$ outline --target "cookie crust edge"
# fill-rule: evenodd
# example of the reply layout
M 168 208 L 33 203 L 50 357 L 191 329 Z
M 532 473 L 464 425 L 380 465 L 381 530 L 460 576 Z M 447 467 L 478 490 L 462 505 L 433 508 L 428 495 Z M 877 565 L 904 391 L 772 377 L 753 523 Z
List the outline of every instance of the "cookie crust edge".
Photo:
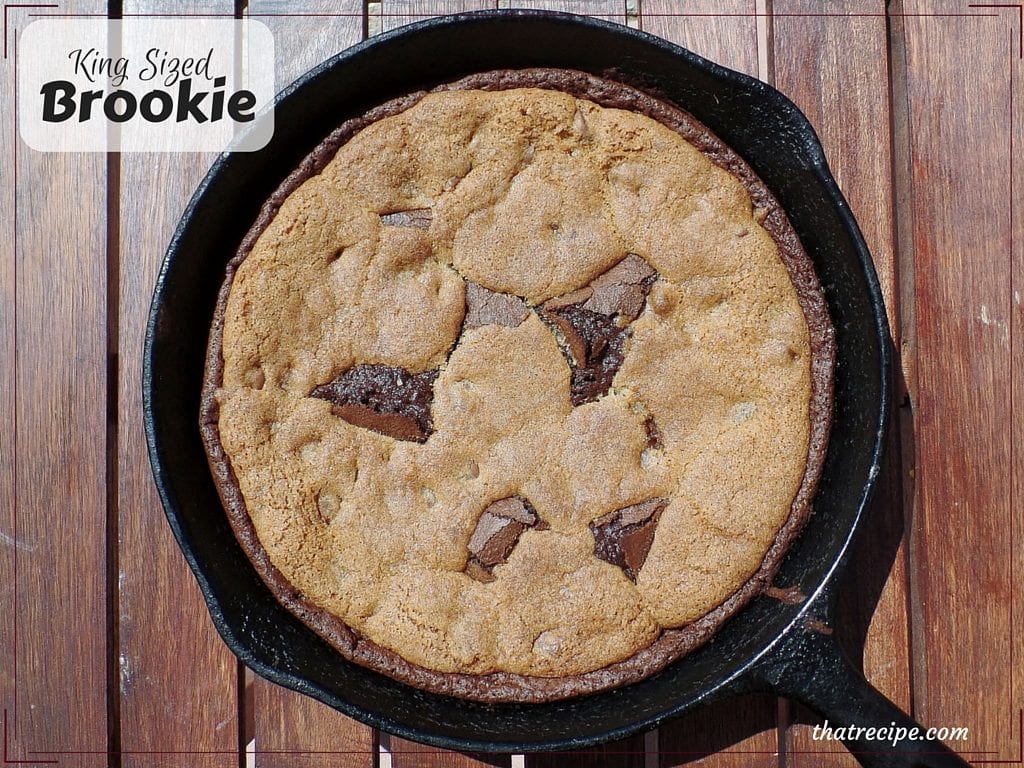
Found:
M 821 286 L 811 262 L 781 206 L 748 164 L 688 112 L 631 86 L 574 70 L 536 68 L 478 73 L 436 88 L 431 92 L 472 89 L 490 91 L 529 87 L 561 91 L 604 107 L 641 113 L 680 134 L 713 162 L 740 180 L 755 206 L 767 212 L 762 225 L 775 242 L 792 283 L 808 327 L 811 357 L 810 433 L 806 469 L 787 518 L 756 572 L 734 593 L 708 613 L 684 627 L 666 630 L 650 645 L 617 663 L 585 673 L 561 677 L 544 677 L 498 672 L 483 675 L 437 672 L 415 664 L 374 643 L 302 595 L 273 564 L 256 533 L 231 464 L 221 442 L 218 428 L 219 408 L 214 396 L 223 376 L 222 337 L 227 300 L 237 270 L 287 198 L 307 179 L 321 172 L 341 146 L 369 124 L 409 109 L 429 93 L 423 90 L 394 99 L 342 124 L 308 155 L 268 199 L 228 265 L 218 296 L 208 345 L 201 399 L 199 426 L 214 482 L 233 530 L 247 557 L 279 602 L 349 660 L 422 690 L 486 703 L 534 703 L 554 701 L 606 690 L 645 679 L 710 640 L 723 624 L 771 584 L 787 551 L 810 517 L 813 498 L 822 473 L 832 420 L 835 336 Z

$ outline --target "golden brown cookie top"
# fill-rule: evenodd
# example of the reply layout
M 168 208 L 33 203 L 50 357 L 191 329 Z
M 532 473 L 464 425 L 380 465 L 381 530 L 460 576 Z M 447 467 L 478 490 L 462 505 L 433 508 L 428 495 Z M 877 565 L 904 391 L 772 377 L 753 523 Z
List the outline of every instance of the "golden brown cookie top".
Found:
M 280 575 L 311 605 L 329 611 L 370 642 L 428 671 L 568 677 L 615 665 L 719 606 L 754 576 L 791 512 L 804 479 L 811 437 L 812 351 L 800 296 L 744 185 L 676 132 L 641 113 L 611 108 L 555 90 L 515 88 L 506 90 L 447 90 L 426 95 L 408 108 L 370 123 L 340 147 L 330 162 L 290 193 L 237 269 L 223 311 L 216 431 L 261 546 Z

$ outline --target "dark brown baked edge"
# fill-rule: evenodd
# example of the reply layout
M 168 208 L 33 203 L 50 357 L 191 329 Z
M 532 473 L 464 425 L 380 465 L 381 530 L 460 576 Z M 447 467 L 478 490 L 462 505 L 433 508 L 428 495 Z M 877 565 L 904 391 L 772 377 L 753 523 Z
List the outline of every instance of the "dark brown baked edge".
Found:
M 256 533 L 217 428 L 219 411 L 214 394 L 223 376 L 222 335 L 227 299 L 236 271 L 286 199 L 307 179 L 319 173 L 344 143 L 369 124 L 412 107 L 428 93 L 424 90 L 387 102 L 339 126 L 288 176 L 266 203 L 229 264 L 218 297 L 208 348 L 201 403 L 200 428 L 214 481 L 237 538 L 254 567 L 280 602 L 348 659 L 422 690 L 483 702 L 544 702 L 585 695 L 646 679 L 712 638 L 722 624 L 771 584 L 788 549 L 807 521 L 826 455 L 832 418 L 835 341 L 827 305 L 814 268 L 781 206 L 745 161 L 684 110 L 627 85 L 578 71 L 554 69 L 525 69 L 484 72 L 433 89 L 437 91 L 470 89 L 493 90 L 533 87 L 562 91 L 605 107 L 624 109 L 646 115 L 682 135 L 719 166 L 741 179 L 755 206 L 768 212 L 762 225 L 777 243 L 808 325 L 811 354 L 810 440 L 805 474 L 788 516 L 759 568 L 737 591 L 708 613 L 685 627 L 666 630 L 650 645 L 626 659 L 590 672 L 562 677 L 540 677 L 501 672 L 482 675 L 436 672 L 412 663 L 369 640 L 297 591 L 271 562 Z

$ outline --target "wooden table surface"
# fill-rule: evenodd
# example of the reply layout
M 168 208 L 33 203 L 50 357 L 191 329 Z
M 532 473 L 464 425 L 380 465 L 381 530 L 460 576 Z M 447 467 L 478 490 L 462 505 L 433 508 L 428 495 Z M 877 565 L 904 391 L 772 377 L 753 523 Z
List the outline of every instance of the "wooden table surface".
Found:
M 1024 402 L 1022 169 L 1024 53 L 1021 4 L 970 5 L 966 0 L 504 0 L 183 0 L 122 0 L 125 14 L 166 10 L 247 15 L 268 24 L 276 36 L 279 85 L 362 38 L 427 15 L 514 5 L 582 12 L 647 30 L 777 86 L 803 109 L 819 133 L 832 167 L 869 243 L 883 285 L 902 370 L 890 454 L 877 498 L 844 584 L 836 633 L 872 683 L 928 726 L 969 727 L 969 739 L 954 746 L 973 762 L 1021 763 L 1024 680 L 1021 659 L 1024 426 L 1013 407 Z M 814 716 L 776 698 L 754 696 L 705 707 L 638 738 L 576 755 L 475 756 L 429 749 L 385 735 L 247 672 L 216 635 L 196 585 L 170 533 L 154 489 L 142 428 L 140 369 L 144 325 L 153 283 L 171 232 L 212 156 L 193 154 L 39 154 L 17 139 L 13 120 L 15 36 L 37 12 L 105 13 L 101 0 L 55 0 L 55 9 L 4 6 L 10 53 L 0 63 L 0 564 L 0 675 L 5 763 L 140 767 L 274 766 L 673 766 L 692 761 L 709 766 L 850 766 L 856 763 L 840 744 L 812 740 Z

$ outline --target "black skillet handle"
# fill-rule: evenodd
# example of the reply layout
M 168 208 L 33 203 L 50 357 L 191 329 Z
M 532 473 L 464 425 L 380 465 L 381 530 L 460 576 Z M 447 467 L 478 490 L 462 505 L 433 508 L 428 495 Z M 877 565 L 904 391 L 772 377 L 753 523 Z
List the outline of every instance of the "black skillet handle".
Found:
M 817 631 L 796 628 L 751 671 L 755 679 L 783 696 L 797 700 L 827 719 L 828 728 L 845 730 L 844 744 L 865 768 L 964 768 L 970 765 L 939 740 L 923 738 L 927 729 L 907 715 L 872 686 L 850 662 L 830 635 Z M 850 733 L 850 727 L 884 729 L 887 738 L 867 738 L 862 734 Z

